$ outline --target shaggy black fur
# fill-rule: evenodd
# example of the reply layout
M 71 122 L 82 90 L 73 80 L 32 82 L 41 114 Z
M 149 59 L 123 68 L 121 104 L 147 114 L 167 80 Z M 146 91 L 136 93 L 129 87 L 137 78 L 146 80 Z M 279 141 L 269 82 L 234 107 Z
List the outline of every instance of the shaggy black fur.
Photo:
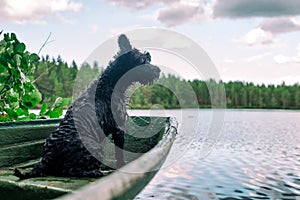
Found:
M 113 62 L 112 61 L 100 77 L 91 84 L 71 105 L 68 109 L 64 118 L 57 129 L 48 137 L 43 148 L 43 156 L 41 162 L 35 166 L 31 172 L 23 174 L 17 169 L 15 169 L 15 175 L 22 179 L 49 175 L 56 176 L 87 177 L 94 177 L 103 176 L 100 170 L 101 161 L 103 157 L 103 152 L 101 148 L 101 142 L 111 133 L 115 144 L 115 154 L 118 168 L 125 164 L 122 150 L 124 145 L 124 125 L 127 117 L 125 101 L 125 92 L 127 88 L 135 82 L 139 82 L 143 84 L 150 84 L 159 77 L 160 72 L 159 68 L 150 64 L 151 58 L 148 52 L 143 53 L 132 47 L 129 41 L 125 35 L 120 35 L 118 42 L 120 49 Z

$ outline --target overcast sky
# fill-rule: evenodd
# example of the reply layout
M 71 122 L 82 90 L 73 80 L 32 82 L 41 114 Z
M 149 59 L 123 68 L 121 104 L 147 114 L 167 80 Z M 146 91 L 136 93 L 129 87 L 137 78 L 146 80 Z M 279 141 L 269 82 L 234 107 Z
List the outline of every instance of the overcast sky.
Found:
M 121 32 L 144 27 L 155 27 L 169 29 L 185 35 L 199 44 L 213 61 L 222 79 L 226 81 L 233 80 L 251 81 L 257 83 L 280 83 L 284 81 L 289 84 L 300 82 L 300 0 L 294 0 L 167 0 L 92 0 L 88 1 L 72 0 L 0 0 L 0 18 L 1 28 L 6 32 L 15 32 L 21 41 L 25 42 L 29 51 L 34 52 L 38 51 L 51 31 L 51 42 L 43 48 L 41 54 L 55 57 L 59 55 L 68 62 L 74 60 L 78 63 L 84 62 L 93 50 L 112 36 Z

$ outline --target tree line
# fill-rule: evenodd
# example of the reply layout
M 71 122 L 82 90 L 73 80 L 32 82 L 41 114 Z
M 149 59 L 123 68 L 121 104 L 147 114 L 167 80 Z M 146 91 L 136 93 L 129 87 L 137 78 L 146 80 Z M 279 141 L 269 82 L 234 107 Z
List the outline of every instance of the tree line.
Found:
M 234 81 L 226 82 L 211 80 L 184 80 L 172 75 L 162 75 L 155 85 L 143 86 L 137 84 L 128 91 L 128 96 L 129 100 L 128 105 L 130 109 L 140 109 L 154 107 L 162 107 L 166 109 L 185 108 L 209 108 L 213 105 L 221 105 L 220 101 L 224 100 L 227 108 L 255 108 L 278 109 L 300 109 L 300 84 L 286 85 L 284 82 L 279 85 L 268 84 L 270 85 L 260 84 L 260 85 L 249 82 Z M 91 65 L 85 62 L 79 67 L 74 61 L 70 64 L 62 60 L 60 56 L 56 59 L 46 56 L 40 60 L 33 74 L 34 83 L 42 95 L 42 103 L 52 104 L 57 97 L 69 98 L 71 102 L 73 96 L 77 96 L 82 90 L 86 89 L 91 82 L 103 72 L 103 67 L 99 66 L 96 62 Z M 224 88 L 225 94 L 221 93 L 222 88 Z
M 33 82 L 41 93 L 42 95 L 42 100 L 40 104 L 46 103 L 47 104 L 52 105 L 57 98 L 58 97 L 66 98 L 72 101 L 72 97 L 76 96 L 80 93 L 77 91 L 81 91 L 87 88 L 91 81 L 96 78 L 99 74 L 99 68 L 96 61 L 92 67 L 88 63 L 84 63 L 79 67 L 74 60 L 71 64 L 69 64 L 61 59 L 60 55 L 56 58 L 51 58 L 48 56 L 44 56 L 46 57 L 42 57 L 38 64 L 37 64 L 33 74 Z

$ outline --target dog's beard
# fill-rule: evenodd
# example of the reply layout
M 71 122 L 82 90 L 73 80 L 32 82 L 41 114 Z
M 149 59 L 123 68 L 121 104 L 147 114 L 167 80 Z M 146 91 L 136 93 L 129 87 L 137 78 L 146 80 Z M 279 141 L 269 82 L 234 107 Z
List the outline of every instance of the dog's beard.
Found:
M 138 82 L 144 85 L 150 85 L 159 78 L 160 73 L 160 69 L 157 67 L 150 64 L 144 64 L 135 69 L 136 70 L 137 70 L 135 74 L 134 75 L 135 78 L 137 78 Z
M 137 81 L 143 85 L 152 85 L 157 79 L 158 81 L 159 75 L 159 73 L 152 73 L 154 74 L 150 74 L 146 76 L 140 76 L 139 81 Z
M 148 86 L 153 84 L 155 80 L 158 80 L 156 79 L 152 79 L 146 80 L 148 79 L 144 79 L 140 81 L 139 82 L 143 85 L 148 85 Z

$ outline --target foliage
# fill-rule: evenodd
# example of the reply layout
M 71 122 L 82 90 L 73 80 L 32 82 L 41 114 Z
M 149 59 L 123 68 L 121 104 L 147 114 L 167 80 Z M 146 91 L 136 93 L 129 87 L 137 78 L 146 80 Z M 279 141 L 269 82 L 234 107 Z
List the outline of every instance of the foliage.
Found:
M 0 121 L 26 120 L 35 119 L 39 117 L 29 111 L 38 104 L 42 100 L 42 95 L 34 84 L 34 78 L 32 75 L 40 59 L 37 54 L 26 51 L 26 45 L 18 40 L 16 34 L 12 33 L 5 33 L 2 40 L 0 42 Z M 62 103 L 57 103 L 50 107 L 43 105 L 43 113 L 41 109 L 40 114 L 52 117 L 59 117 L 63 113 L 57 112 L 63 109 L 58 107 L 67 104 L 61 99 Z
M 220 94 L 218 90 L 222 84 L 225 88 L 226 100 L 228 108 L 240 108 L 275 109 L 300 109 L 300 85 L 296 84 L 288 86 L 283 83 L 280 85 L 255 85 L 252 83 L 241 82 L 239 81 L 224 83 L 222 81 L 206 80 L 208 81 L 198 80 L 188 81 L 182 80 L 170 75 L 167 77 L 162 76 L 158 82 L 163 82 L 163 85 L 173 85 L 172 90 L 169 90 L 161 85 L 144 86 L 136 88 L 131 96 L 129 105 L 132 109 L 136 108 L 140 109 L 149 108 L 154 104 L 158 104 L 165 108 L 182 108 L 175 94 L 179 94 L 185 91 L 184 87 L 184 83 L 187 83 L 191 85 L 196 96 L 197 100 L 196 104 L 187 104 L 186 107 L 193 108 L 199 108 L 197 107 L 208 108 L 212 106 L 212 100 L 217 101 L 221 98 L 210 98 L 216 94 Z M 186 97 L 189 93 L 182 94 L 185 98 L 183 99 L 188 99 L 191 97 Z M 220 102 L 213 102 L 214 105 L 220 105 Z M 184 100 L 180 98 L 181 101 Z
M 87 62 L 79 66 L 73 61 L 71 64 L 64 62 L 60 56 L 55 59 L 48 56 L 40 58 L 37 54 L 28 52 L 24 43 L 20 42 L 14 33 L 9 34 L 5 33 L 0 43 L 0 121 L 25 120 L 40 118 L 55 118 L 61 116 L 64 108 L 70 104 L 72 98 L 78 96 L 81 91 L 87 88 L 92 81 L 103 72 L 103 68 L 98 66 L 96 62 L 91 66 Z M 283 84 L 279 85 L 257 85 L 238 81 L 225 83 L 212 80 L 198 80 L 186 81 L 172 75 L 162 75 L 158 82 L 149 86 L 143 86 L 139 85 L 129 91 L 129 108 L 134 109 L 143 109 L 152 107 L 169 109 L 180 108 L 207 108 L 220 103 L 217 99 L 211 97 L 219 93 L 221 85 L 224 85 L 226 93 L 227 108 L 258 108 L 281 109 L 300 109 L 300 84 L 288 85 Z M 37 107 L 41 108 L 38 115 L 28 112 L 32 109 Z M 187 88 L 187 84 L 191 89 L 196 98 L 196 102 L 190 101 L 193 98 Z
M 87 88 L 90 83 L 99 75 L 99 70 L 101 73 L 102 67 L 99 68 L 96 62 L 93 63 L 93 66 L 91 66 L 87 63 L 83 63 L 79 68 L 74 60 L 71 64 L 65 63 L 59 55 L 56 59 L 53 58 L 51 59 L 47 56 L 42 58 L 40 62 L 37 64 L 36 69 L 33 74 L 35 80 L 34 82 L 37 87 L 42 94 L 42 99 L 41 104 L 53 104 L 58 96 L 65 98 L 70 102 L 72 98 L 74 98 L 79 95 L 80 92 Z
M 62 61 L 60 56 L 56 59 L 51 59 L 47 55 L 44 59 L 44 56 L 37 65 L 35 70 L 33 74 L 34 79 L 34 83 L 42 94 L 42 99 L 41 103 L 44 104 L 44 103 L 49 104 L 53 104 L 58 96 L 64 98 L 68 98 L 68 101 L 71 101 L 71 97 L 73 92 L 73 87 L 78 69 L 78 67 L 74 61 L 70 67 L 66 62 Z
M 87 63 L 85 61 L 80 67 L 80 68 L 77 73 L 76 81 L 76 85 L 74 86 L 73 97 L 74 98 L 75 98 L 79 95 L 81 91 L 85 90 L 91 83 L 94 79 L 95 79 L 103 72 L 103 68 L 98 66 L 98 63 L 96 62 L 93 63 L 93 66 L 91 66 Z
M 162 75 L 158 82 L 149 86 L 143 86 L 139 85 L 128 92 L 129 102 L 129 108 L 134 109 L 144 109 L 153 107 L 169 109 L 182 108 L 210 108 L 212 104 L 211 97 L 218 94 L 221 84 L 225 86 L 227 108 L 258 108 L 281 109 L 300 109 L 300 84 L 289 85 L 283 83 L 280 85 L 254 85 L 256 84 L 237 81 L 225 83 L 221 81 L 207 80 L 194 80 L 190 81 L 182 80 L 172 75 L 166 76 Z M 72 99 L 72 90 L 74 88 L 73 96 L 77 96 L 79 92 L 87 88 L 91 81 L 99 75 L 99 68 L 96 62 L 92 66 L 87 63 L 82 64 L 79 68 L 75 62 L 70 65 L 61 61 L 61 57 L 51 60 L 46 57 L 38 64 L 37 69 L 34 73 L 34 77 L 38 80 L 36 82 L 37 88 L 42 92 L 42 103 L 52 104 L 57 96 Z M 195 102 L 187 100 L 192 99 L 190 92 L 187 92 L 186 85 L 190 85 L 196 97 L 197 101 Z M 213 98 L 213 105 L 219 105 L 218 98 Z M 100 68 L 100 73 L 104 69 Z M 76 76 L 76 86 L 74 85 Z
M 231 108 L 258 108 L 281 109 L 300 109 L 300 85 L 298 84 L 290 85 L 286 85 L 284 82 L 280 85 L 276 86 L 272 84 L 268 85 L 267 86 L 263 84 L 259 85 L 254 85 L 253 83 L 237 82 L 229 82 L 225 84 L 226 93 L 227 99 L 227 106 Z

